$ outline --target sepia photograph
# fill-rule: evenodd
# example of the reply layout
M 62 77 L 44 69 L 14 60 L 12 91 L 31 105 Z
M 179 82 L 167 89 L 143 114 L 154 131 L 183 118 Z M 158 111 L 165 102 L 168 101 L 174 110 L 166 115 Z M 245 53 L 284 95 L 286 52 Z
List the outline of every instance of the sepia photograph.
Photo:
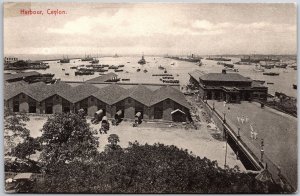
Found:
M 4 2 L 3 7 L 3 107 L 4 189 L 6 193 L 61 193 L 124 194 L 185 194 L 189 193 L 206 194 L 246 193 L 273 194 L 296 193 L 298 189 L 297 104 L 297 3 L 177 3 L 165 2 L 147 3 L 53 2 Z

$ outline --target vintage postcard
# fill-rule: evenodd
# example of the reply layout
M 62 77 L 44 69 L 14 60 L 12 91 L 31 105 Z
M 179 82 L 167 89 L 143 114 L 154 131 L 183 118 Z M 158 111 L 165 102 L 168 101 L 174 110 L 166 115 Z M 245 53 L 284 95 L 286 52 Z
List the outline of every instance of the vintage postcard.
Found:
M 4 6 L 4 52 L 3 57 L 4 81 L 4 135 L 5 189 L 7 193 L 205 193 L 293 193 L 298 190 L 297 171 L 297 15 L 296 4 L 288 3 L 207 4 L 199 3 L 75 3 L 5 2 Z

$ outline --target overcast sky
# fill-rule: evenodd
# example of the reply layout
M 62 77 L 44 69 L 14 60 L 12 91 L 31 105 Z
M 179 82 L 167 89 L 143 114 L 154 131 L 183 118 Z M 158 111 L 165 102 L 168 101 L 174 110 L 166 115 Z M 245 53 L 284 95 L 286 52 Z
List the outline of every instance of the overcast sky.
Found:
M 7 3 L 4 7 L 4 44 L 5 54 L 82 54 L 86 53 L 97 54 L 139 54 L 143 53 L 148 54 L 181 54 L 194 53 L 203 55 L 214 54 L 296 54 L 296 6 L 292 4 L 166 4 L 102 4 L 92 3 L 86 4 L 72 3 L 16 3 Z M 20 9 L 29 9 L 34 10 L 43 10 L 44 15 L 23 16 L 19 14 Z M 46 14 L 47 9 L 54 9 L 65 10 L 68 14 L 55 16 Z

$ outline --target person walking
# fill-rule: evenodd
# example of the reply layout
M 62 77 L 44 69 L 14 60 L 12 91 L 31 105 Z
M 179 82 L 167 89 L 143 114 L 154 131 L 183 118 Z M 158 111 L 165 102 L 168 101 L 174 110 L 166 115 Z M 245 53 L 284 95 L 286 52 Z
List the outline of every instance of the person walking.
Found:
M 253 134 L 254 134 L 254 139 L 257 140 L 257 136 L 258 134 L 255 130 Z
M 241 121 L 242 125 L 243 124 L 245 119 L 244 120 L 244 116 L 242 116 Z

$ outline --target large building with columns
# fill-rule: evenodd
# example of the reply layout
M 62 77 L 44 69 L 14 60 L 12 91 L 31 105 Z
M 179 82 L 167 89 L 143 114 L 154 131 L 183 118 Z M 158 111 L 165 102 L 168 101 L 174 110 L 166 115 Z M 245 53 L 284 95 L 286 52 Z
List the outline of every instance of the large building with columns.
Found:
M 146 85 L 137 84 L 123 85 L 115 83 L 107 83 L 95 84 L 87 82 L 83 83 L 77 83 L 74 86 L 64 82 L 59 82 L 49 85 L 41 82 L 30 84 L 19 82 L 14 83 L 6 84 L 4 97 L 6 109 L 11 112 L 21 112 L 43 114 L 48 114 L 74 112 L 76 113 L 79 109 L 84 109 L 88 116 L 94 116 L 95 112 L 102 109 L 108 118 L 114 118 L 117 111 L 121 110 L 125 119 L 134 119 L 136 114 L 140 112 L 144 120 L 178 121 L 183 122 L 190 120 L 189 105 L 181 91 L 173 86 L 165 85 L 157 85 L 153 87 Z
M 268 88 L 264 86 L 259 82 L 243 76 L 237 73 L 227 73 L 224 71 L 221 73 L 206 73 L 200 70 L 196 70 L 189 73 L 190 77 L 190 85 L 199 90 L 199 97 L 203 99 L 224 101 L 234 103 L 238 103 L 241 101 L 251 101 L 255 99 L 263 101 L 267 99 L 268 92 Z

